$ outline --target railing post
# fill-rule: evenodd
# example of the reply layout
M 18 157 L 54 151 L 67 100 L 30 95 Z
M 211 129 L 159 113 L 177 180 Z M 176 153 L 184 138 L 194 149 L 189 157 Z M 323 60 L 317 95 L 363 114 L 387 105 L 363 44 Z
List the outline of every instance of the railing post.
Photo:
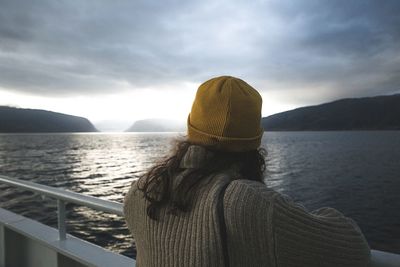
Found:
M 65 206 L 65 202 L 62 200 L 58 199 L 57 201 L 58 211 L 58 226 L 59 236 L 59 240 L 65 240 L 66 238 L 66 223 Z
M 5 258 L 5 245 L 6 247 L 5 238 L 4 228 L 5 228 L 1 223 L 0 225 L 0 267 L 6 267 Z

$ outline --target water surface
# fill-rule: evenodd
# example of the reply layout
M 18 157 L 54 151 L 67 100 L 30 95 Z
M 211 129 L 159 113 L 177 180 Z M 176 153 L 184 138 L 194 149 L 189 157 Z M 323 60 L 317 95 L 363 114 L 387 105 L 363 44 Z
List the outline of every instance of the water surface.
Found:
M 276 190 L 290 196 L 310 210 L 325 206 L 333 207 L 357 221 L 372 248 L 400 253 L 400 131 L 352 131 L 350 132 L 265 132 L 262 145 L 268 149 L 266 184 Z M 171 141 L 181 135 L 173 133 L 96 134 L 42 134 L 0 135 L 0 174 L 66 189 L 113 201 L 122 202 L 124 194 L 133 180 L 171 149 Z M 91 210 L 87 208 L 69 204 L 67 208 L 68 228 L 69 233 L 125 255 L 134 256 L 133 241 L 121 217 Z M 4 185 L 0 185 L 0 206 L 52 226 L 56 226 L 56 202 L 48 199 Z

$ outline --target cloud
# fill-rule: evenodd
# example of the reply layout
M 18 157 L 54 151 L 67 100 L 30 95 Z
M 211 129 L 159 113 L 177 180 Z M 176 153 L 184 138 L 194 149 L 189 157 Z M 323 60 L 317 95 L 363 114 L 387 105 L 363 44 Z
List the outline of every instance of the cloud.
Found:
M 356 0 L 292 1 L 287 0 L 255 1 L 92 1 L 85 0 L 65 1 L 43 1 L 0 0 L 0 87 L 19 92 L 52 96 L 106 94 L 116 91 L 126 91 L 148 87 L 177 86 L 185 82 L 199 83 L 215 75 L 228 74 L 240 76 L 261 90 L 277 91 L 281 94 L 312 96 L 312 101 L 320 101 L 336 97 L 373 95 L 394 93 L 400 91 L 400 15 L 400 2 L 395 0 L 379 1 Z

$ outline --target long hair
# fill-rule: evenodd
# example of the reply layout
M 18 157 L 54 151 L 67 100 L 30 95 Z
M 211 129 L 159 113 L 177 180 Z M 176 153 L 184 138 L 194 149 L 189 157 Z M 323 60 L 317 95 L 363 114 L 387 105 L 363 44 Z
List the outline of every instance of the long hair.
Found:
M 186 140 L 177 140 L 174 152 L 170 156 L 165 158 L 140 177 L 138 183 L 138 189 L 143 192 L 145 198 L 149 203 L 147 207 L 147 214 L 152 220 L 157 220 L 159 210 L 162 208 L 168 208 L 168 212 L 175 214 L 179 211 L 184 212 L 190 211 L 193 200 L 194 193 L 198 188 L 201 181 L 210 175 L 228 169 L 233 166 L 239 166 L 238 173 L 241 179 L 245 179 L 257 181 L 264 183 L 265 161 L 266 151 L 262 148 L 246 152 L 224 152 L 215 150 L 211 147 L 206 148 L 212 151 L 212 157 L 204 162 L 201 168 L 194 169 L 184 175 L 181 179 L 178 186 L 174 188 L 172 186 L 174 177 L 183 171 L 180 164 L 191 143 Z

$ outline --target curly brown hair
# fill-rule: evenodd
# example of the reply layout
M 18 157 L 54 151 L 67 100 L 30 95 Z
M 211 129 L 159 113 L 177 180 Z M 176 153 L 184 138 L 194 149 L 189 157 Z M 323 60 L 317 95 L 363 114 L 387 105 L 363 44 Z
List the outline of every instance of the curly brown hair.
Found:
M 139 178 L 138 185 L 138 189 L 143 192 L 145 198 L 149 203 L 147 207 L 147 215 L 154 220 L 158 220 L 158 211 L 162 208 L 167 207 L 169 212 L 175 214 L 179 211 L 184 212 L 190 211 L 194 195 L 194 191 L 198 189 L 200 181 L 209 175 L 224 171 L 235 165 L 239 167 L 238 173 L 241 179 L 245 179 L 252 180 L 264 183 L 264 174 L 266 167 L 265 162 L 266 150 L 262 148 L 250 151 L 242 152 L 231 152 L 219 151 L 212 147 L 206 147 L 206 149 L 212 151 L 212 157 L 206 160 L 201 168 L 194 169 L 185 174 L 182 178 L 178 186 L 172 189 L 172 180 L 184 170 L 180 166 L 181 161 L 188 149 L 193 144 L 183 139 L 177 140 L 174 151 L 172 154 L 153 166 L 152 168 Z

